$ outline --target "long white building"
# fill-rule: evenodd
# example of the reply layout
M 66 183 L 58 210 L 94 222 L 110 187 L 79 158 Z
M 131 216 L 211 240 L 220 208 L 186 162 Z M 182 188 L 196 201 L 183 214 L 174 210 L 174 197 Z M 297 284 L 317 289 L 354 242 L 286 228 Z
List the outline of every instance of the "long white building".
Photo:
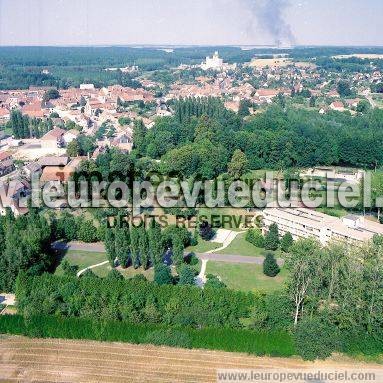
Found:
M 371 240 L 374 234 L 383 235 L 383 225 L 367 220 L 360 216 L 349 215 L 341 219 L 334 217 L 312 210 L 305 208 L 290 208 L 286 209 L 280 208 L 267 208 L 263 211 L 264 225 L 264 230 L 267 231 L 271 224 L 277 223 L 281 236 L 290 231 L 294 239 L 313 237 L 317 239 L 324 245 L 328 243 L 331 239 L 335 239 L 352 243 L 356 243 Z

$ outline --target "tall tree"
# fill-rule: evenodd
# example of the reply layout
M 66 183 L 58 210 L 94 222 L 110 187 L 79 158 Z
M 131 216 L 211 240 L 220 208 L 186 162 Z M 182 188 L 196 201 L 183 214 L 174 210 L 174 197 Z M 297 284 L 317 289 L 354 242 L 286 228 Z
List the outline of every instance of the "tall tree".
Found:
M 322 251 L 319 242 L 312 239 L 303 239 L 298 241 L 292 246 L 290 254 L 286 260 L 286 266 L 290 273 L 288 284 L 288 293 L 291 300 L 295 304 L 294 317 L 294 325 L 297 325 L 299 318 L 303 316 L 303 309 L 306 298 L 311 295 L 315 296 L 318 288 L 321 283 L 321 273 Z
M 148 231 L 148 238 L 149 246 L 150 260 L 153 265 L 155 265 L 162 262 L 164 253 L 164 249 L 162 236 L 161 229 L 160 225 L 156 222 L 154 217 L 150 224 Z
M 134 267 L 134 268 L 138 268 L 140 265 L 140 248 L 139 233 L 139 229 L 133 225 L 132 226 L 130 233 L 131 243 L 130 248 L 132 259 L 132 263 Z
M 247 171 L 248 167 L 248 161 L 246 156 L 241 150 L 237 149 L 236 149 L 230 162 L 228 165 L 228 172 L 230 176 L 236 180 L 240 179 L 245 173 Z

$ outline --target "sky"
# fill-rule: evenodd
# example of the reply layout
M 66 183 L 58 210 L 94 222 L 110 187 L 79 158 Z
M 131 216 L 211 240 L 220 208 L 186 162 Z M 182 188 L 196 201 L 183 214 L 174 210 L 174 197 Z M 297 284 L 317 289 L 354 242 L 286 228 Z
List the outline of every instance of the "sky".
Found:
M 178 45 L 273 45 L 277 43 L 303 45 L 376 45 L 383 46 L 383 34 L 380 27 L 383 14 L 383 0 L 204 0 L 0 0 L 0 46 L 9 45 Z

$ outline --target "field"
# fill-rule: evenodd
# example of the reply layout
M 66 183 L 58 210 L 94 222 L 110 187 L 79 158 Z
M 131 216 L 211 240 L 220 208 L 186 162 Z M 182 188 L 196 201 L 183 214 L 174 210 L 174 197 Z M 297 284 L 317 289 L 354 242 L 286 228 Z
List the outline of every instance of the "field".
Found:
M 217 262 L 209 261 L 207 265 L 207 273 L 210 273 L 219 276 L 226 285 L 231 289 L 245 291 L 245 292 L 259 290 L 267 291 L 268 292 L 277 290 L 282 288 L 287 276 L 287 270 L 282 268 L 280 274 L 274 278 L 267 277 L 263 273 L 263 266 L 254 264 L 233 264 L 221 262 Z
M 77 265 L 80 271 L 81 270 L 90 266 L 107 261 L 106 255 L 105 253 L 89 252 L 85 251 L 69 250 L 64 255 L 61 261 L 65 259 L 68 260 L 71 265 Z M 56 270 L 56 275 L 62 275 L 63 271 L 61 265 L 59 265 Z
M 373 364 L 362 364 L 349 359 L 337 357 L 337 360 L 321 361 L 314 364 L 295 359 L 256 357 L 240 354 L 199 350 L 174 349 L 166 347 L 145 346 L 116 343 L 102 343 L 90 341 L 50 340 L 30 339 L 22 337 L 13 337 L 5 336 L 1 338 L 0 349 L 0 381 L 9 382 L 71 382 L 76 383 L 101 382 L 106 383 L 129 382 L 166 382 L 170 383 L 185 382 L 201 382 L 205 383 L 217 381 L 217 369 L 251 369 L 263 372 L 268 369 L 278 369 L 287 368 L 302 372 L 309 369 L 323 369 L 328 368 L 345 370 L 351 368 L 368 371 L 381 371 L 381 366 Z
M 292 60 L 285 58 L 274 58 L 272 59 L 255 59 L 251 61 L 250 66 L 253 67 L 259 68 L 272 67 L 284 67 L 292 64 Z

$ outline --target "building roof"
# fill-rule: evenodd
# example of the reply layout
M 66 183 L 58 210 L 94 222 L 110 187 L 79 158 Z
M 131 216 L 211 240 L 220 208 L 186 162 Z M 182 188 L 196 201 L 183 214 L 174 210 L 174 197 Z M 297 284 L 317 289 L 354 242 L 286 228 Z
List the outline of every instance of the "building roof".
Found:
M 6 152 L 7 151 L 3 152 L 0 152 L 0 162 L 5 160 L 11 157 L 12 156 L 10 152 Z
M 49 167 L 45 167 L 40 178 L 41 183 L 42 182 L 57 181 L 68 181 L 70 177 L 73 173 L 74 172 L 73 168 L 65 166 L 66 167 L 56 166 L 51 166 Z
M 69 157 L 63 156 L 64 157 L 47 156 L 49 157 L 44 157 L 40 158 L 38 162 L 41 167 L 54 166 L 63 166 L 67 165 L 69 161 Z
M 42 140 L 56 140 L 63 136 L 66 132 L 64 129 L 58 128 L 56 127 L 45 134 L 41 139 Z

